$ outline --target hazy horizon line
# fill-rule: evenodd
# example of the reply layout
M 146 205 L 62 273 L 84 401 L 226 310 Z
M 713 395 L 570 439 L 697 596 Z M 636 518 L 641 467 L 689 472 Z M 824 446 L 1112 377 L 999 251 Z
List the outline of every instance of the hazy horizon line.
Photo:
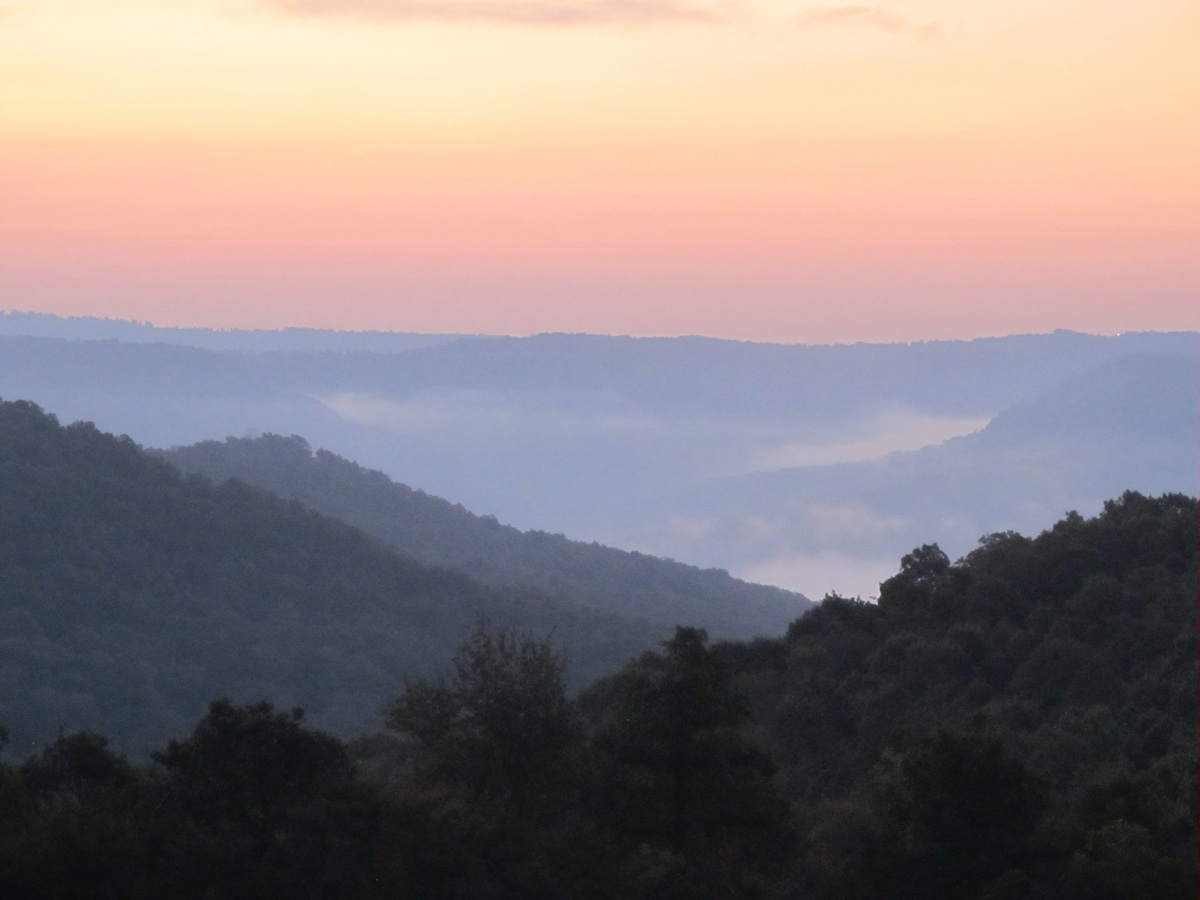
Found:
M 504 338 L 521 339 L 558 336 L 577 337 L 620 338 L 636 340 L 709 340 L 736 343 L 784 346 L 829 347 L 867 345 L 909 345 L 931 343 L 961 343 L 1019 337 L 1046 337 L 1066 334 L 1100 338 L 1139 334 L 1200 334 L 1200 329 L 1157 330 L 1153 329 L 1131 329 L 1115 332 L 1086 331 L 1062 326 L 1048 331 L 1026 331 L 978 334 L 968 336 L 886 341 L 871 340 L 814 342 L 755 340 L 692 332 L 635 334 L 629 333 L 552 330 L 502 333 L 498 332 L 444 331 L 437 332 L 413 331 L 390 328 L 367 328 L 361 329 L 308 325 L 283 325 L 278 328 L 181 324 L 158 324 L 152 321 L 90 314 L 80 315 L 65 315 L 48 312 L 5 308 L 0 310 L 0 323 L 15 317 L 27 317 L 64 323 L 95 323 L 166 332 L 205 332 L 213 334 L 235 334 L 262 335 L 295 332 L 326 333 L 340 335 L 395 335 L 436 338 Z M 53 337 L 57 335 L 25 335 L 9 334 L 8 336 Z

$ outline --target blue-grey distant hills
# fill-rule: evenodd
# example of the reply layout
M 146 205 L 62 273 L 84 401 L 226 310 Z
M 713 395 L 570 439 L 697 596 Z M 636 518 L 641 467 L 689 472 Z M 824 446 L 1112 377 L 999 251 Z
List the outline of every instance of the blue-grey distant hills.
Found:
M 836 557 L 853 544 L 854 559 L 883 579 L 897 556 L 911 548 L 916 534 L 924 533 L 954 555 L 964 555 L 982 535 L 1001 530 L 1035 533 L 1066 511 L 1094 512 L 1099 498 L 1133 484 L 1146 493 L 1182 492 L 1195 497 L 1200 479 L 1200 375 L 1195 354 L 1138 354 L 1104 363 L 1008 406 L 978 431 L 914 451 L 892 453 L 877 459 L 819 466 L 801 466 L 711 480 L 691 493 L 681 505 L 681 514 L 712 524 L 703 539 L 733 556 L 761 556 L 757 576 L 786 583 L 790 574 L 811 567 L 854 564 Z M 764 525 L 758 534 L 748 535 L 738 525 L 751 516 Z
M 211 332 L 81 320 L 0 317 L 0 397 L 32 399 L 67 420 L 85 419 L 154 447 L 266 434 L 301 435 L 309 444 L 513 526 L 675 559 L 818 596 L 830 589 L 870 596 L 903 552 L 935 539 L 954 557 L 968 551 L 982 534 L 1011 529 L 1037 532 L 1071 509 L 1094 515 L 1104 500 L 1125 490 L 1197 492 L 1200 346 L 1196 332 L 1096 336 L 1071 332 L 911 344 L 814 346 L 759 344 L 698 338 L 650 339 L 559 334 L 512 338 L 289 332 Z
M 211 350 L 253 352 L 280 351 L 314 351 L 319 350 L 395 352 L 459 340 L 469 336 L 455 334 L 423 334 L 371 331 L 351 332 L 292 327 L 277 330 L 213 329 L 195 327 L 159 327 L 149 323 L 88 316 L 62 317 L 41 313 L 9 311 L 0 313 L 0 335 L 27 336 L 103 341 L 107 340 L 192 346 Z
M 265 435 L 257 438 L 228 438 L 225 442 L 208 441 L 159 453 L 185 472 L 199 472 L 220 483 L 233 479 L 267 489 L 356 526 L 423 563 L 462 572 L 483 583 L 498 588 L 531 588 L 562 600 L 652 624 L 667 635 L 676 624 L 705 628 L 714 638 L 741 639 L 779 635 L 812 604 L 807 598 L 778 588 L 739 581 L 721 570 L 706 570 L 639 553 L 572 541 L 561 535 L 517 529 L 391 480 L 385 473 L 365 469 L 323 449 L 315 453 L 300 436 Z

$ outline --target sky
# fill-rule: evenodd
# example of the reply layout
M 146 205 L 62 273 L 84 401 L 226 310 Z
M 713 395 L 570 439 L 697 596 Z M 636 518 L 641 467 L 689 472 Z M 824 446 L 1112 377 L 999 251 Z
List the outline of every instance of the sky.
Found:
M 959 338 L 1068 328 L 1099 333 L 1200 328 L 1200 5 L 1193 0 L 893 0 L 862 5 L 783 0 L 0 0 L 0 308 L 214 327 L 305 327 L 511 334 L 557 331 L 717 337 L 811 343 Z

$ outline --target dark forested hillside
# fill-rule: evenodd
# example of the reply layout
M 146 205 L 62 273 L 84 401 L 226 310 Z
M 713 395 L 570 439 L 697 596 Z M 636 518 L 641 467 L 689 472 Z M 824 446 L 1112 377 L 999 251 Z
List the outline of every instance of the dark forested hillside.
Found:
M 238 482 L 216 486 L 200 475 L 185 477 L 169 464 L 83 422 L 64 427 L 31 403 L 0 403 L 0 718 L 17 748 L 31 748 L 61 729 L 103 729 L 121 747 L 141 752 L 190 726 L 209 700 L 222 695 L 305 706 L 316 723 L 344 734 L 370 727 L 405 677 L 442 668 L 466 628 L 479 616 L 550 636 L 569 650 L 576 682 L 612 670 L 663 635 L 661 629 L 525 591 L 489 589 L 466 577 L 401 556 L 355 528 Z
M 473 627 L 441 677 L 411 679 L 383 713 L 384 730 L 345 743 L 307 727 L 300 712 L 215 701 L 188 736 L 172 741 L 147 764 L 131 765 L 94 733 L 69 734 L 19 764 L 0 763 L 0 895 L 25 897 L 352 898 L 405 896 L 431 900 L 583 900 L 785 900 L 1188 900 L 1197 892 L 1197 500 L 1179 494 L 1152 498 L 1129 492 L 1091 520 L 1072 514 L 1036 538 L 997 533 L 956 564 L 931 544 L 907 554 L 875 604 L 829 596 L 779 639 L 710 645 L 703 630 L 686 628 L 572 700 L 563 686 L 563 656 L 547 642 L 507 629 Z
M 1180 897 L 1195 894 L 1197 798 L 1197 501 L 1179 494 L 1152 498 L 1128 492 L 1091 520 L 1072 514 L 1036 538 L 996 533 L 955 565 L 933 544 L 904 556 L 899 573 L 882 585 L 878 605 L 831 597 L 793 625 L 785 641 L 724 648 L 749 692 L 805 834 L 809 854 L 800 875 L 806 895 L 828 897 Z
M 229 438 L 223 442 L 209 441 L 161 453 L 185 471 L 202 473 L 218 481 L 236 478 L 298 500 L 322 512 L 343 519 L 424 562 L 454 568 L 492 586 L 530 586 L 600 608 L 670 627 L 680 624 L 706 628 L 715 637 L 732 639 L 778 635 L 811 604 L 805 597 L 776 588 L 742 582 L 719 570 L 705 570 L 637 553 L 569 540 L 561 535 L 521 531 L 419 491 L 323 450 L 314 453 L 302 438 L 268 435 L 254 439 Z

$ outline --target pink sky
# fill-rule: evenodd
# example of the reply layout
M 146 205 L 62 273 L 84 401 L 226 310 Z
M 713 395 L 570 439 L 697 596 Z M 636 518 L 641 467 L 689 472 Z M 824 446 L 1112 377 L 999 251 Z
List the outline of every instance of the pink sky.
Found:
M 0 308 L 222 327 L 317 327 L 524 334 L 546 330 L 647 334 L 703 334 L 744 339 L 815 342 L 960 337 L 1069 328 L 1099 332 L 1200 328 L 1200 13 L 1194 1 L 1164 0 L 1107 5 L 1061 0 L 959 4 L 934 0 L 843 6 L 761 0 L 739 4 L 479 1 L 469 3 L 165 0 L 48 0 L 5 8 L 0 33 Z

